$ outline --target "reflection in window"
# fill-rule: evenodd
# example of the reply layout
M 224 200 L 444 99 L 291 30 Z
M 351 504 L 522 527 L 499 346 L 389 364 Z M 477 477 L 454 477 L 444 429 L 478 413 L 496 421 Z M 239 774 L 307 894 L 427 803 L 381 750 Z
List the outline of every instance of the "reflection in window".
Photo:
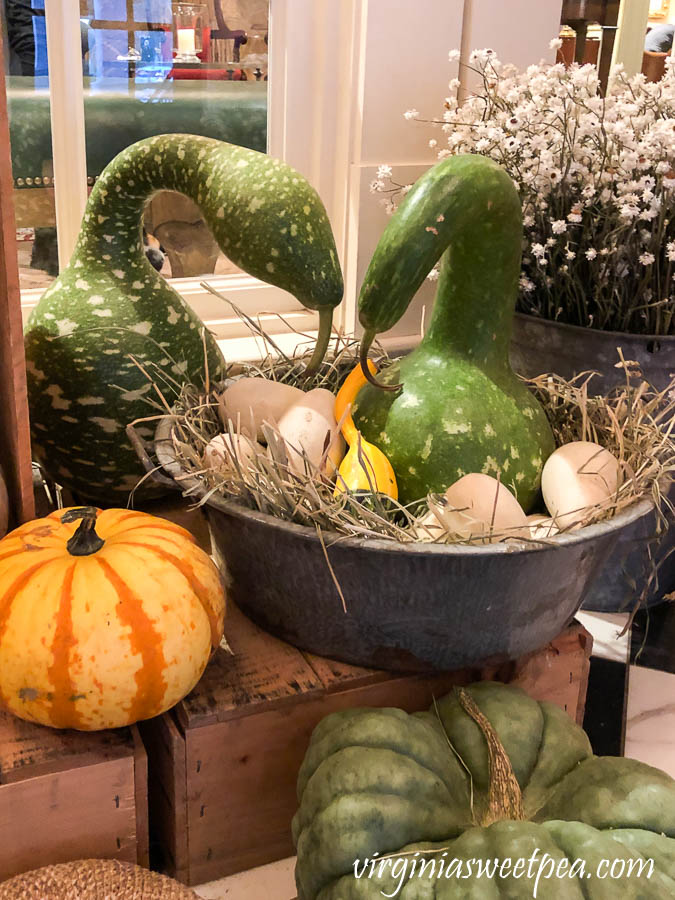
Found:
M 176 132 L 204 135 L 265 152 L 267 144 L 267 0 L 209 0 L 203 3 L 171 2 L 167 0 L 88 0 L 83 26 L 86 30 L 85 107 L 88 176 L 91 184 L 116 154 L 137 140 L 157 134 Z M 194 203 L 178 194 L 164 191 L 153 198 L 146 211 L 146 231 L 155 248 L 154 259 L 165 276 L 198 276 L 238 271 L 220 252 Z
M 16 235 L 21 289 L 47 287 L 58 273 L 58 255 L 54 200 L 47 51 L 43 0 L 1 0 L 0 10 L 10 125 L 10 138 L 14 184 L 14 199 L 17 229 Z

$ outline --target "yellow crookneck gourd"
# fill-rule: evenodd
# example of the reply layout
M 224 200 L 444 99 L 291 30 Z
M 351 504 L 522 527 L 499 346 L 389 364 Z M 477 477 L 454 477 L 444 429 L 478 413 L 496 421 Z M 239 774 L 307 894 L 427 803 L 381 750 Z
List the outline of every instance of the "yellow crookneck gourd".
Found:
M 337 395 L 335 405 L 335 418 L 338 423 L 342 422 L 341 429 L 349 448 L 339 467 L 337 481 L 334 493 L 336 497 L 348 490 L 352 492 L 361 491 L 380 492 L 394 499 L 398 498 L 397 482 L 393 469 L 386 455 L 378 448 L 364 439 L 353 423 L 351 408 L 355 397 L 366 382 L 361 366 L 357 365 L 347 377 Z M 368 360 L 369 370 L 373 376 L 378 371 L 372 360 Z

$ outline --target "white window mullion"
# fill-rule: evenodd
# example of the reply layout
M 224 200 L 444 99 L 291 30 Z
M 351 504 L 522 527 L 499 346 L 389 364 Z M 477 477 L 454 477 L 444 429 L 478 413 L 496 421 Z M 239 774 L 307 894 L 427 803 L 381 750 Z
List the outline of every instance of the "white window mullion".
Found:
M 46 0 L 45 9 L 51 119 L 56 219 L 60 269 L 66 268 L 74 249 L 87 198 L 87 181 L 84 104 L 79 0 Z

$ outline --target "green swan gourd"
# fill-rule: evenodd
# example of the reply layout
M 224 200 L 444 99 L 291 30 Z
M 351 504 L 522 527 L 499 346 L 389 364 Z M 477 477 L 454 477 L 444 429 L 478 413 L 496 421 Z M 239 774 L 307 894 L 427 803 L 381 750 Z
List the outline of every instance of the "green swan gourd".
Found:
M 431 711 L 410 715 L 399 709 L 345 709 L 325 717 L 315 729 L 298 777 L 299 808 L 292 825 L 297 854 L 296 876 L 298 900 L 381 900 L 382 896 L 411 900 L 532 900 L 538 868 L 544 854 L 568 867 L 566 877 L 540 876 L 535 895 L 543 900 L 671 900 L 675 895 L 675 780 L 665 773 L 632 759 L 593 756 L 586 734 L 557 706 L 530 698 L 518 688 L 484 681 L 440 699 Z M 653 868 L 618 879 L 594 876 L 602 859 L 624 863 L 653 859 Z M 478 864 L 496 860 L 526 860 L 520 876 L 476 875 Z M 585 872 L 571 871 L 572 859 L 584 862 Z M 528 861 L 538 849 L 532 873 L 528 876 Z M 469 860 L 473 863 L 473 877 L 467 877 Z
M 511 488 L 525 509 L 531 506 L 537 494 L 543 463 L 554 448 L 553 436 L 542 407 L 510 368 L 508 353 L 520 271 L 522 224 L 520 199 L 509 176 L 492 161 L 477 155 L 454 156 L 435 165 L 415 183 L 386 227 L 370 263 L 359 296 L 360 321 L 364 328 L 361 354 L 364 358 L 376 334 L 394 326 L 436 261 L 442 256 L 441 270 L 432 317 L 427 332 L 417 348 L 386 371 L 378 380 L 388 386 L 403 382 L 399 392 L 366 385 L 357 397 L 354 420 L 366 439 L 380 447 L 392 462 L 403 503 L 423 497 L 430 491 L 442 492 L 465 473 L 480 472 L 498 477 Z
M 288 291 L 306 306 L 320 311 L 320 332 L 313 364 L 322 358 L 330 335 L 332 311 L 342 298 L 343 282 L 332 231 L 322 201 L 303 176 L 285 164 L 262 153 L 211 139 L 187 135 L 165 135 L 140 141 L 119 154 L 103 172 L 90 195 L 77 245 L 69 264 L 43 296 L 28 322 L 25 338 L 31 418 L 34 449 L 50 474 L 60 483 L 77 491 L 81 496 L 122 506 L 142 474 L 136 455 L 126 439 L 125 426 L 133 420 L 154 414 L 147 401 L 153 395 L 150 384 L 131 357 L 153 372 L 171 399 L 176 385 L 190 380 L 203 381 L 205 354 L 212 381 L 223 373 L 223 359 L 215 340 L 189 306 L 146 260 L 140 238 L 143 209 L 152 194 L 161 189 L 176 190 L 192 198 L 199 206 L 220 247 L 232 261 L 251 274 Z M 144 433 L 152 436 L 152 422 Z

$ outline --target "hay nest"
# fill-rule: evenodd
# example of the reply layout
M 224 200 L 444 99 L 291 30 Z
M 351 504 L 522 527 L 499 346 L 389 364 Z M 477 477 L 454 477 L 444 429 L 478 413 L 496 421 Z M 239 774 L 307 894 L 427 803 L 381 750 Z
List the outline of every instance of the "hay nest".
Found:
M 495 532 L 462 540 L 441 527 L 431 533 L 421 520 L 443 500 L 434 494 L 406 506 L 381 495 L 355 496 L 348 492 L 334 498 L 334 482 L 322 476 L 305 456 L 305 472 L 300 474 L 289 467 L 283 441 L 271 422 L 265 429 L 268 447 L 254 456 L 244 468 L 234 456 L 226 471 L 206 464 L 204 450 L 211 439 L 225 430 L 218 413 L 218 399 L 224 385 L 210 386 L 206 378 L 206 387 L 184 386 L 177 403 L 169 405 L 159 384 L 155 383 L 158 407 L 172 418 L 172 452 L 184 473 L 175 480 L 183 483 L 185 495 L 201 505 L 215 494 L 245 507 L 324 532 L 353 536 L 390 539 L 404 544 L 420 540 L 438 543 L 470 543 L 509 540 L 516 550 L 518 543 L 556 543 L 556 536 L 527 539 Z M 568 523 L 561 533 L 609 519 L 642 499 L 651 499 L 658 512 L 659 525 L 654 540 L 658 543 L 672 509 L 665 494 L 675 477 L 675 388 L 659 392 L 645 382 L 636 363 L 620 357 L 617 366 L 625 371 L 624 385 L 606 396 L 589 396 L 589 384 L 599 373 L 585 372 L 569 382 L 553 374 L 526 381 L 545 409 L 558 446 L 576 440 L 594 441 L 612 452 L 620 462 L 623 480 L 611 503 L 585 509 L 577 521 Z M 335 391 L 358 360 L 358 343 L 337 336 L 333 349 L 316 374 L 307 378 L 306 365 L 312 350 L 311 344 L 291 358 L 282 354 L 260 328 L 256 329 L 272 346 L 261 364 L 231 366 L 228 376 L 257 376 L 309 390 L 320 386 Z M 385 352 L 375 344 L 375 360 L 381 370 L 391 363 Z M 160 417 L 149 416 L 144 423 Z
M 114 900 L 187 900 L 197 900 L 197 895 L 191 890 L 169 878 L 129 863 L 112 860 L 89 859 L 48 866 L 11 878 L 0 885 L 0 900 Z

